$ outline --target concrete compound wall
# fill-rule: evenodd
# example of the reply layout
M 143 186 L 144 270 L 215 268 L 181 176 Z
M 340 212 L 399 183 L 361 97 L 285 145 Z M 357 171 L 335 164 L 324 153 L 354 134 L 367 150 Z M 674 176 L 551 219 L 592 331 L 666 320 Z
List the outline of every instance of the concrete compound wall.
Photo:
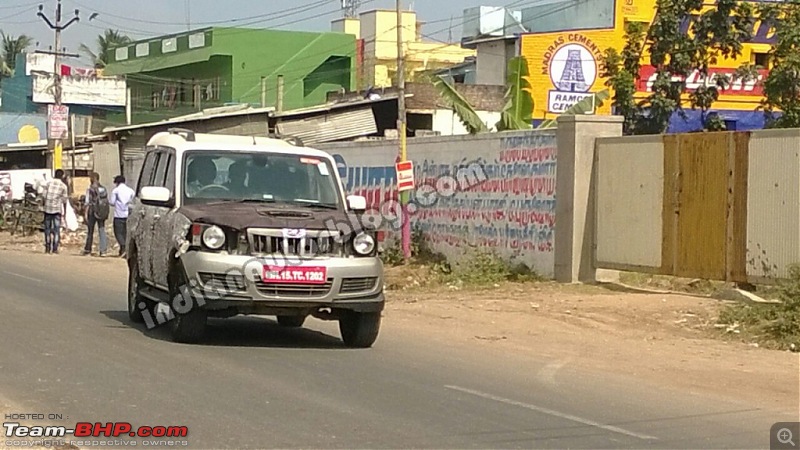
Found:
M 429 239 L 434 249 L 457 261 L 471 244 L 492 250 L 516 263 L 523 262 L 543 276 L 554 276 L 555 205 L 557 148 L 555 130 L 494 133 L 478 135 L 412 138 L 407 141 L 408 158 L 414 162 L 417 188 L 411 195 L 410 215 L 413 226 L 418 225 Z M 397 200 L 395 163 L 398 152 L 398 140 L 322 144 L 315 146 L 332 154 L 338 163 L 340 173 L 349 193 L 366 197 L 371 209 L 380 213 L 381 229 L 387 230 L 390 239 L 399 234 L 399 207 Z

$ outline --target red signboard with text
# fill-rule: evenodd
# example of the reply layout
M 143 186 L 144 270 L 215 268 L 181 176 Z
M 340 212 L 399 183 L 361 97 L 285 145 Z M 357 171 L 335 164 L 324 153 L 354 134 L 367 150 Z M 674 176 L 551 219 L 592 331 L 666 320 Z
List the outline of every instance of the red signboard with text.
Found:
M 718 74 L 730 76 L 730 85 L 727 89 L 720 91 L 721 95 L 747 96 L 762 97 L 763 93 L 762 83 L 768 74 L 768 70 L 759 70 L 757 79 L 745 80 L 735 78 L 736 69 L 730 68 L 711 68 L 709 72 L 708 76 L 703 76 L 697 71 L 692 72 L 686 79 L 686 91 L 692 91 L 705 84 L 711 86 L 715 84 L 715 78 Z M 647 93 L 651 92 L 652 84 L 656 78 L 657 73 L 655 67 L 649 66 L 642 66 L 640 70 L 640 77 L 637 83 L 637 92 Z M 674 77 L 674 81 L 680 81 L 679 77 Z
M 398 191 L 404 191 L 413 189 L 415 184 L 414 182 L 413 165 L 412 161 L 405 161 L 396 163 L 396 167 L 398 184 Z

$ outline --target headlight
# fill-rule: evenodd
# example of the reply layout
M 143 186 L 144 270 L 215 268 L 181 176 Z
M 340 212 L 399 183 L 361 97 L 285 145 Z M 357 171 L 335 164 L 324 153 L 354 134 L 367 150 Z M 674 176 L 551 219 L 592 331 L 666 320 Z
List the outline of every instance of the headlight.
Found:
M 354 238 L 353 243 L 354 250 L 359 254 L 364 255 L 368 255 L 374 250 L 375 246 L 375 242 L 374 238 L 370 235 L 365 233 L 360 233 Z
M 204 245 L 211 249 L 217 250 L 223 246 L 225 242 L 225 235 L 222 229 L 217 226 L 211 226 L 205 230 L 202 237 Z

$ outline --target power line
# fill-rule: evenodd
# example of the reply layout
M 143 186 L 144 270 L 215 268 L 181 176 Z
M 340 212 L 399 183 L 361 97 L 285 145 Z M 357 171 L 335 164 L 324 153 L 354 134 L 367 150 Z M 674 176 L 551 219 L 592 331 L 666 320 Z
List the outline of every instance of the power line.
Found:
M 325 51 L 306 55 L 293 61 L 294 62 L 302 62 L 328 55 L 332 52 L 340 49 L 346 49 L 350 47 L 350 44 L 346 44 L 339 47 L 325 49 Z M 130 75 L 131 77 L 140 78 L 148 78 L 168 82 L 176 82 L 180 79 L 170 78 L 163 78 L 140 73 Z M 571 5 L 560 5 L 550 10 L 536 16 L 536 18 L 540 18 L 569 9 Z M 451 45 L 447 42 L 442 45 L 425 50 L 415 52 L 415 54 L 423 54 L 436 52 Z M 261 68 L 250 71 L 240 72 L 239 75 L 252 75 L 260 72 Z M 284 76 L 294 72 L 300 73 L 306 70 L 283 72 Z M 366 40 L 366 42 L 373 42 L 379 38 L 376 36 L 372 39 Z M 526 2 L 517 0 L 511 4 L 527 3 Z M 396 30 L 396 26 L 385 32 L 387 33 Z M 255 83 L 254 89 L 258 87 L 260 83 Z M 432 40 L 442 42 L 438 39 L 433 37 Z M 497 56 L 501 56 L 505 53 L 497 53 Z M 246 95 L 253 91 L 251 88 Z M 500 29 L 490 31 L 502 31 Z M 241 30 L 247 32 L 251 30 Z M 431 37 L 426 34 L 425 37 Z M 492 54 L 491 51 L 486 54 Z M 541 3 L 539 1 L 534 3 Z
M 24 10 L 18 12 L 7 16 L 1 17 L 0 16 L 0 21 L 4 21 L 8 19 L 20 16 L 20 15 L 28 13 L 30 11 Z
M 156 82 L 149 82 L 135 78 L 142 77 L 150 77 L 157 80 L 160 78 L 141 74 L 132 74 L 131 79 L 137 81 L 138 84 L 153 85 L 157 85 L 161 86 L 163 84 Z M 329 55 L 333 50 L 329 48 L 324 52 L 320 53 L 320 55 L 304 55 L 304 57 L 298 59 L 296 62 L 316 58 L 321 55 Z M 560 7 L 540 15 L 543 16 L 551 14 L 560 10 L 564 10 L 569 8 L 569 4 L 565 7 Z M 447 44 L 433 48 L 418 53 L 434 52 L 441 48 L 447 47 L 450 44 Z M 302 73 L 307 71 L 305 70 L 295 70 L 297 71 L 282 72 L 282 74 L 287 75 L 295 73 Z M 163 80 L 167 82 L 180 82 L 185 80 L 165 78 Z M 528 2 L 517 0 L 506 7 L 509 7 L 515 4 L 528 3 Z M 352 71 L 349 68 L 340 70 L 343 73 L 349 73 Z M 249 95 L 253 90 L 252 88 L 239 98 Z M 292 84 L 289 89 L 291 90 L 299 81 Z M 341 47 L 349 48 L 352 44 L 347 44 Z M 448 28 L 452 28 L 453 26 L 452 21 Z M 243 33 L 251 30 L 241 30 Z M 214 79 L 210 79 L 206 81 L 214 81 Z M 166 116 L 171 112 L 165 112 Z M 250 71 L 254 73 L 258 71 Z
M 38 1 L 34 1 L 34 2 L 23 3 L 14 5 L 10 5 L 0 6 L 0 10 L 10 9 L 25 8 L 30 8 L 34 7 L 39 3 Z
M 156 85 L 160 85 L 159 81 L 168 82 L 180 82 L 180 79 L 170 78 L 162 78 L 141 73 L 128 75 L 130 78 L 140 83 L 147 83 L 143 80 L 147 78 L 159 80 L 149 84 Z M 318 58 L 322 56 L 328 55 L 339 48 L 345 49 L 350 47 L 350 43 L 333 49 L 329 48 L 325 51 L 314 54 L 306 55 L 293 61 L 300 62 Z M 538 18 L 569 9 L 572 5 L 558 5 L 558 6 L 535 17 Z M 414 53 L 417 54 L 423 54 L 436 52 L 451 45 L 448 43 L 445 44 L 425 50 Z M 514 5 L 529 3 L 541 3 L 541 0 L 534 2 L 517 0 L 505 7 L 510 7 Z M 238 73 L 240 76 L 245 75 L 252 75 L 261 71 L 261 68 L 256 70 Z M 248 95 L 260 86 L 260 82 L 256 82 L 254 86 L 243 95 Z M 287 75 L 294 73 L 298 73 L 305 72 L 305 69 L 296 71 L 282 72 L 282 74 Z M 499 28 L 496 30 L 491 30 L 491 32 L 503 30 Z M 387 33 L 397 28 L 392 27 Z M 248 32 L 251 30 L 241 30 L 241 32 Z M 443 29 L 444 31 L 454 25 L 449 25 L 451 26 Z M 342 71 L 343 73 L 349 71 L 348 69 Z M 431 38 L 434 40 L 439 41 L 437 38 Z M 504 55 L 498 52 L 498 56 Z
M 250 16 L 212 21 L 200 21 L 192 23 L 196 26 L 207 26 L 234 23 L 245 21 L 251 21 L 255 19 L 262 19 L 278 15 L 275 18 L 287 17 L 294 14 L 284 14 L 294 12 L 304 12 L 319 6 L 330 3 L 330 0 L 318 0 L 310 4 L 297 6 L 267 13 Z M 145 19 L 139 19 L 101 11 L 98 11 L 101 15 L 124 20 L 130 22 L 157 25 L 170 25 L 175 26 L 175 21 L 160 21 Z M 82 7 L 86 7 L 79 3 L 75 3 Z

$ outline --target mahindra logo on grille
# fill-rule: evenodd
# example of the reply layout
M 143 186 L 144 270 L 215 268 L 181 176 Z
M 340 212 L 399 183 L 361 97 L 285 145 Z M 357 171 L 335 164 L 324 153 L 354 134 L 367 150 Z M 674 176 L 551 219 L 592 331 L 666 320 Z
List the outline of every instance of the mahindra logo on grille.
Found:
M 294 229 L 284 228 L 282 231 L 284 239 L 285 238 L 304 238 L 306 235 L 306 230 L 304 229 Z

